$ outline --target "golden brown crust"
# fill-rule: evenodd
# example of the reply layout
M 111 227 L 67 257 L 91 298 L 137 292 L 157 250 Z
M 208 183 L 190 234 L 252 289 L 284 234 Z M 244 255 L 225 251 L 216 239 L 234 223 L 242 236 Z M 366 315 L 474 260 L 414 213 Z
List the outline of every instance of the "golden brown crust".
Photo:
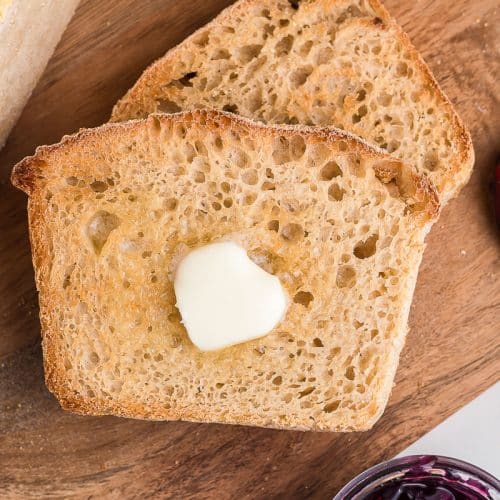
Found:
M 116 129 L 136 130 L 155 120 L 164 122 L 173 121 L 193 121 L 199 123 L 231 128 L 232 124 L 238 124 L 254 131 L 259 135 L 274 135 L 276 131 L 289 136 L 296 134 L 306 135 L 313 139 L 335 141 L 345 140 L 350 149 L 363 153 L 371 157 L 385 159 L 386 170 L 381 166 L 377 169 L 384 184 L 395 178 L 394 168 L 399 171 L 403 168 L 403 162 L 393 158 L 383 150 L 372 145 L 360 138 L 343 130 L 333 127 L 314 127 L 303 125 L 266 125 L 234 114 L 216 110 L 195 110 L 167 115 L 162 113 L 150 115 L 146 120 L 132 120 L 127 122 L 111 123 L 92 129 L 82 129 L 75 134 L 64 136 L 59 143 L 51 145 L 38 147 L 34 155 L 23 159 L 14 166 L 11 176 L 12 184 L 30 195 L 36 185 L 37 179 L 42 175 L 46 157 L 59 149 L 79 143 L 83 140 L 92 140 L 96 138 L 102 138 L 108 133 L 112 134 Z M 415 190 L 414 195 L 417 201 L 425 205 L 424 212 L 426 221 L 435 219 L 439 211 L 440 205 L 436 190 L 432 183 L 425 175 L 419 174 L 413 169 L 406 167 L 413 180 Z M 391 165 L 391 174 L 387 173 L 387 165 Z

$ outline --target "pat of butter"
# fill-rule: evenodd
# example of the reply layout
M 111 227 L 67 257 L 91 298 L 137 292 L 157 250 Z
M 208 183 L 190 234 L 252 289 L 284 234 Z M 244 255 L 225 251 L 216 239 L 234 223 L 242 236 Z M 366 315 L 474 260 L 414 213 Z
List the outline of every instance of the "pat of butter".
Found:
M 201 350 L 206 351 L 216 350 L 264 336 L 270 332 L 283 318 L 287 305 L 287 298 L 278 278 L 260 268 L 249 258 L 245 250 L 234 242 L 220 242 L 206 245 L 190 252 L 179 264 L 175 274 L 174 285 L 178 308 L 191 341 Z

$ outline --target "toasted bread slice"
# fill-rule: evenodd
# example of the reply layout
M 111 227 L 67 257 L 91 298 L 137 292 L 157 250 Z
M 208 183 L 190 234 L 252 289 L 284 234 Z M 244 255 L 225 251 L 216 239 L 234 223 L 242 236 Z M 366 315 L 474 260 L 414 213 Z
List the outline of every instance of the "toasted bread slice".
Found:
M 436 192 L 427 179 L 399 161 L 339 130 L 288 126 L 262 126 L 231 114 L 200 111 L 183 114 L 150 116 L 147 120 L 108 125 L 64 138 L 59 145 L 42 147 L 15 167 L 12 178 L 14 184 L 29 194 L 30 231 L 40 306 L 47 385 L 66 409 L 85 414 L 111 414 L 139 418 L 234 423 L 282 428 L 329 430 L 361 430 L 370 428 L 383 411 L 389 395 L 407 327 L 407 317 L 428 227 L 439 210 Z M 219 240 L 234 240 L 244 247 L 255 263 L 279 277 L 291 301 L 283 321 L 266 337 L 214 352 L 201 352 L 190 342 L 176 308 L 172 277 L 177 262 L 190 249 Z
M 113 110 L 112 121 L 140 118 L 157 111 L 173 112 L 201 108 L 217 108 L 269 123 L 297 123 L 311 125 L 333 125 L 355 134 L 395 155 L 429 175 L 437 188 L 443 203 L 456 194 L 469 178 L 473 166 L 474 154 L 470 136 L 423 60 L 402 30 L 377 0 L 242 0 L 224 11 L 210 24 L 199 30 L 151 66 Z

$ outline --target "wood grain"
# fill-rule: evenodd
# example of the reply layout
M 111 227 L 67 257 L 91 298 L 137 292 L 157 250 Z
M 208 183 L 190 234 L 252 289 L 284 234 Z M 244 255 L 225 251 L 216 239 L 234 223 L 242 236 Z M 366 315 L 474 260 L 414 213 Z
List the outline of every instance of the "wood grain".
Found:
M 194 0 L 188 3 L 171 0 L 83 0 L 76 14 L 0 158 L 0 394 L 0 498 L 58 497 L 97 498 L 331 498 L 341 485 L 363 469 L 395 454 L 500 378 L 500 243 L 487 200 L 487 186 L 500 146 L 500 6 L 498 0 L 387 0 L 386 4 L 421 51 L 472 132 L 477 158 L 474 176 L 459 198 L 451 202 L 430 234 L 411 313 L 411 328 L 389 406 L 380 422 L 369 433 L 339 434 L 300 433 L 216 425 L 144 422 L 112 418 L 79 417 L 62 411 L 43 384 L 36 300 L 26 227 L 25 197 L 10 186 L 8 179 L 12 165 L 40 144 L 55 142 L 64 134 L 106 121 L 113 105 L 149 63 L 220 11 L 230 1 Z

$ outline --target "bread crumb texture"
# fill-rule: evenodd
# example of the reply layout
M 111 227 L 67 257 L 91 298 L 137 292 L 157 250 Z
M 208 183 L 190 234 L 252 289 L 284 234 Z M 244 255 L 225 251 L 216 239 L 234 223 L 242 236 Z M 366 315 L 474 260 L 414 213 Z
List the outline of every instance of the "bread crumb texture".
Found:
M 66 138 L 60 145 L 39 148 L 35 157 L 26 159 L 14 168 L 13 183 L 29 192 L 30 227 L 40 304 L 47 383 L 64 407 L 83 413 L 112 414 L 141 418 L 227 422 L 283 428 L 330 430 L 367 430 L 381 414 L 389 394 L 407 326 L 407 316 L 429 221 L 436 213 L 436 196 L 424 180 L 398 161 L 371 149 L 351 137 L 334 132 L 290 127 L 265 127 L 227 115 L 200 111 L 193 114 L 151 116 L 148 120 L 109 125 Z M 257 265 L 279 277 L 291 301 L 284 319 L 269 336 L 215 352 L 201 352 L 190 342 L 174 303 L 173 274 L 177 262 L 189 249 L 218 240 L 234 240 L 243 246 Z
M 115 107 L 111 120 L 118 121 L 143 117 L 152 112 L 173 112 L 203 108 L 221 109 L 269 123 L 332 125 L 349 131 L 382 148 L 429 175 L 444 201 L 455 195 L 470 176 L 474 156 L 470 136 L 422 59 L 404 33 L 377 0 L 265 0 L 261 1 L 242 1 L 227 9 L 215 20 L 169 52 L 146 71 L 134 87 Z

